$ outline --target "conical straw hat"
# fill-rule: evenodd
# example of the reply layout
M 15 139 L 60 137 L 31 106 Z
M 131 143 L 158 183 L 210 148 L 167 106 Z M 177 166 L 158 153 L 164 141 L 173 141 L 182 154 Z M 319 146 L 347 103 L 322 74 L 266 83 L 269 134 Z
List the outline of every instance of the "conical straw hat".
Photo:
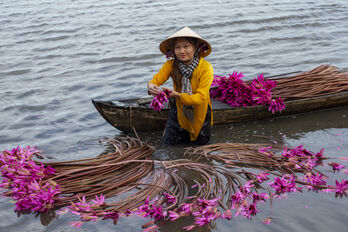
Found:
M 201 56 L 204 57 L 208 56 L 211 52 L 212 49 L 210 44 L 200 36 L 189 28 L 187 27 L 185 27 L 173 34 L 166 39 L 160 43 L 159 48 L 162 53 L 166 55 L 167 53 L 168 52 L 173 49 L 174 43 L 173 45 L 173 40 L 174 38 L 185 37 L 190 37 L 195 38 L 199 40 L 197 44 L 198 46 L 203 43 L 206 47 L 206 49 L 203 49 L 201 52 Z

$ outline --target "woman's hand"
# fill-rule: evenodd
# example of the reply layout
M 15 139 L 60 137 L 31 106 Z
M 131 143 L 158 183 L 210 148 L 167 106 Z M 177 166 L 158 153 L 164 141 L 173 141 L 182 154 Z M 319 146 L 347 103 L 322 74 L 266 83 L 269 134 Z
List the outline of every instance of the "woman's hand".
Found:
M 164 87 L 161 88 L 165 91 L 168 91 L 169 92 L 169 96 L 172 97 L 176 98 L 177 99 L 181 98 L 180 97 L 180 93 L 170 88 Z
M 150 84 L 152 83 L 148 84 L 148 93 L 151 95 L 156 96 L 160 91 L 159 87 L 155 84 Z

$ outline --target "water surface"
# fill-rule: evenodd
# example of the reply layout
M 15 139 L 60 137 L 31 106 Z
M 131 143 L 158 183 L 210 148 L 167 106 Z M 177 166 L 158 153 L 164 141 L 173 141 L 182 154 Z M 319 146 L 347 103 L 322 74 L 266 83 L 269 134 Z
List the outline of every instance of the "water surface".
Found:
M 248 80 L 260 73 L 268 75 L 308 70 L 327 62 L 342 68 L 348 68 L 348 3 L 344 0 L 325 1 L 321 0 L 313 1 L 261 0 L 250 3 L 246 1 L 182 1 L 178 0 L 148 1 L 63 0 L 56 2 L 45 0 L 1 0 L 0 8 L 0 150 L 8 149 L 18 145 L 36 145 L 47 155 L 57 160 L 74 159 L 98 155 L 105 149 L 98 139 L 106 137 L 116 137 L 123 134 L 103 120 L 91 104 L 91 98 L 111 100 L 146 96 L 146 83 L 158 71 L 165 59 L 157 49 L 160 42 L 181 27 L 189 26 L 212 44 L 213 51 L 207 60 L 212 63 L 216 74 L 224 75 L 235 71 L 243 72 Z M 285 118 L 232 125 L 214 128 L 212 142 L 264 142 L 260 135 L 279 139 L 286 134 L 286 142 L 293 146 L 303 144 L 307 148 L 316 152 L 323 147 L 327 156 L 347 156 L 348 146 L 348 107 Z M 290 196 L 288 200 L 276 201 L 272 208 L 264 204 L 261 212 L 251 221 L 241 218 L 230 221 L 218 221 L 211 231 L 347 231 L 348 199 L 334 199 L 333 195 L 306 193 Z M 66 224 L 73 218 L 64 216 L 54 220 L 47 226 L 33 215 L 16 216 L 13 205 L 7 198 L 0 198 L 0 231 L 75 231 Z M 140 225 L 147 220 L 132 217 L 121 220 L 116 227 L 110 222 L 86 223 L 80 231 L 140 231 Z M 156 158 L 170 159 L 180 157 L 180 150 L 162 150 L 156 151 Z M 159 144 L 161 132 L 140 134 L 141 138 L 155 145 Z M 189 218 L 162 227 L 161 231 L 176 231 L 183 225 L 189 223 Z M 275 218 L 270 226 L 262 225 L 260 221 L 271 214 Z

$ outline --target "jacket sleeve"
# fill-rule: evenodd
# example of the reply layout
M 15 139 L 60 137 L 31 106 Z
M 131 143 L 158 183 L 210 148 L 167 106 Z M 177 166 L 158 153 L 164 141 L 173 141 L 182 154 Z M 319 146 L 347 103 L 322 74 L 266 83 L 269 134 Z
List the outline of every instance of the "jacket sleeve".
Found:
M 195 93 L 191 95 L 190 95 L 186 93 L 181 93 L 180 100 L 181 103 L 185 105 L 199 105 L 206 100 L 209 96 L 209 92 L 211 84 L 213 80 L 213 69 L 212 65 L 208 63 L 208 65 L 197 75 L 200 75 L 199 80 L 198 86 Z
M 148 83 L 155 84 L 158 86 L 162 85 L 164 83 L 169 79 L 172 69 L 173 61 L 171 60 L 167 60 L 169 61 L 165 62 L 157 74 L 154 75 L 152 80 L 148 81 L 150 82 Z

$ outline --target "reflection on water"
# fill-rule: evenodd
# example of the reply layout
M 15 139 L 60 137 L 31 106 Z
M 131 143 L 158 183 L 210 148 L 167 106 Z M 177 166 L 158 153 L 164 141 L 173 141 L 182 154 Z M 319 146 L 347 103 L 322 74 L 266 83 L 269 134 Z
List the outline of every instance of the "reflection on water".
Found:
M 127 1 L 65 0 L 57 3 L 48 0 L 0 1 L 0 87 L 0 151 L 19 145 L 37 145 L 45 155 L 58 160 L 80 159 L 98 155 L 106 149 L 98 140 L 107 137 L 115 138 L 123 134 L 104 121 L 90 102 L 91 98 L 114 100 L 141 97 L 147 94 L 146 83 L 159 68 L 165 60 L 158 50 L 158 43 L 181 27 L 188 25 L 212 44 L 214 52 L 206 59 L 212 63 L 216 74 L 224 75 L 235 70 L 245 73 L 246 79 L 251 79 L 261 72 L 267 75 L 309 70 L 323 63 L 328 63 L 347 69 L 348 46 L 346 40 L 348 33 L 348 3 L 344 0 L 293 1 L 285 0 L 255 1 L 251 3 L 246 1 L 181 1 L 175 0 L 151 1 L 131 0 Z M 262 136 L 285 141 L 293 146 L 301 144 L 312 151 L 319 151 L 323 146 L 328 156 L 346 156 L 348 136 L 348 107 L 283 118 L 217 127 L 213 129 L 212 142 L 263 142 L 268 140 Z M 330 195 L 305 193 L 292 196 L 286 201 L 275 201 L 273 209 L 266 206 L 253 221 L 238 219 L 230 221 L 219 221 L 212 231 L 332 231 L 347 231 L 347 199 L 335 199 Z M 32 214 L 16 217 L 10 199 L 0 198 L 0 231 L 75 231 L 66 224 L 76 218 L 72 216 L 62 216 L 45 226 Z M 110 223 L 98 222 L 84 225 L 82 231 L 137 231 L 146 220 L 132 217 L 121 219 L 116 228 Z M 169 160 L 183 157 L 184 148 L 160 148 L 162 132 L 139 134 L 140 138 L 159 148 L 154 155 L 156 159 Z M 175 231 L 190 218 L 182 221 L 166 224 L 161 231 Z M 273 223 L 267 227 L 259 222 L 271 213 L 274 217 Z
M 235 143 L 239 142 L 254 143 L 259 143 L 270 142 L 272 139 L 277 140 L 290 139 L 295 141 L 300 139 L 310 132 L 315 132 L 323 134 L 330 134 L 335 137 L 334 130 L 340 130 L 345 131 L 348 127 L 348 107 L 340 107 L 337 108 L 321 110 L 307 113 L 264 120 L 247 122 L 243 123 L 238 123 L 220 126 L 214 126 L 212 130 L 212 138 L 210 143 L 215 143 L 228 142 Z M 161 140 L 163 132 L 144 132 L 142 133 L 138 133 L 139 137 L 144 141 L 161 149 Z M 184 150 L 178 147 L 172 147 L 165 156 L 170 157 L 181 152 L 177 151 Z

